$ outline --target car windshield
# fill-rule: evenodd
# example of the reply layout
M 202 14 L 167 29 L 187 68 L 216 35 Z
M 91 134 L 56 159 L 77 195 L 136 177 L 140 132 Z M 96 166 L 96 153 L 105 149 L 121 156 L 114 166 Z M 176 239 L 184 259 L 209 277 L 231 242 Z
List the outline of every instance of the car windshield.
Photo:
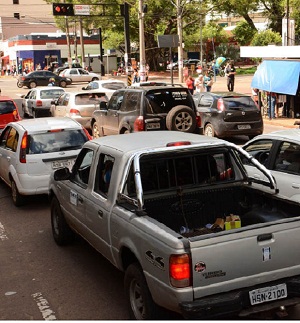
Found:
M 160 89 L 156 90 L 150 91 L 146 94 L 146 98 L 149 104 L 147 106 L 147 113 L 152 114 L 167 113 L 175 106 L 181 105 L 192 106 L 192 98 L 188 94 L 188 92 L 182 89 Z
M 0 115 L 8 114 L 13 112 L 15 110 L 15 106 L 13 102 L 11 101 L 0 101 Z
M 81 148 L 84 143 L 88 140 L 83 130 L 77 130 L 71 129 L 73 130 L 50 131 L 43 133 L 32 134 L 28 136 L 27 154 L 38 154 L 55 152 L 69 150 L 76 150 Z
M 223 97 L 223 101 L 224 101 L 226 107 L 230 109 L 239 108 L 247 109 L 251 109 L 255 108 L 256 110 L 256 106 L 254 102 L 250 96 L 239 96 L 235 97 Z
M 48 89 L 46 90 L 42 90 L 40 94 L 41 99 L 47 99 L 58 98 L 63 92 L 64 94 L 64 90 L 62 89 L 52 89 L 48 90 Z

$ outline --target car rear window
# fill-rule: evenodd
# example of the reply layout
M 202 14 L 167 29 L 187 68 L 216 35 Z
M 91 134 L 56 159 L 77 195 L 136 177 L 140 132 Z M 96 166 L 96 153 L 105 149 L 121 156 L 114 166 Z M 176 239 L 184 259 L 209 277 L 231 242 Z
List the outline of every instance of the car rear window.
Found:
M 149 91 L 146 95 L 146 98 L 149 104 L 147 106 L 147 113 L 150 114 L 168 113 L 172 108 L 179 105 L 183 105 L 191 107 L 193 106 L 193 98 L 189 95 L 187 91 L 180 89 L 160 89 L 158 90 Z
M 76 150 L 81 148 L 82 146 L 88 139 L 86 135 L 83 130 L 70 130 L 54 131 L 50 131 L 43 133 L 32 134 L 28 136 L 28 140 L 27 153 L 30 154 L 36 154 L 56 152 L 61 151 L 72 150 Z
M 0 101 L 0 115 L 8 114 L 13 112 L 16 108 L 13 102 L 11 101 Z
M 106 83 L 102 84 L 102 87 L 106 89 L 116 90 L 120 89 L 125 88 L 125 85 L 121 83 L 117 82 L 113 83 Z
M 46 89 L 48 90 L 42 90 L 40 94 L 41 99 L 49 99 L 58 98 L 63 92 L 64 94 L 64 90 L 60 89 L 56 89 L 50 90 Z
M 104 101 L 106 102 L 108 101 L 106 96 L 105 93 L 88 93 L 90 94 L 82 93 L 84 94 L 80 94 L 76 95 L 75 100 L 75 104 L 78 105 L 84 105 L 95 104 L 99 104 L 100 101 Z
M 236 97 L 223 97 L 223 100 L 226 108 L 233 109 L 237 108 L 250 109 L 257 109 L 257 108 L 254 102 L 250 96 L 238 96 Z

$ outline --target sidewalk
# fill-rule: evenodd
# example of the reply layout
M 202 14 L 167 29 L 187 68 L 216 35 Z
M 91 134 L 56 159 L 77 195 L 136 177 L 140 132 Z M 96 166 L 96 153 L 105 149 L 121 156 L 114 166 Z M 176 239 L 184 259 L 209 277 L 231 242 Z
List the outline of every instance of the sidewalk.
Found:
M 237 75 L 235 78 L 235 86 L 234 91 L 237 92 L 251 95 L 251 87 L 252 75 Z M 264 117 L 263 120 L 265 124 L 287 127 L 288 128 L 300 128 L 294 125 L 295 121 L 300 121 L 300 119 L 295 119 L 283 117 L 275 118 L 277 119 L 270 120 Z M 163 82 L 170 83 L 171 81 L 171 77 L 170 72 L 165 72 L 151 73 L 150 71 L 149 81 L 153 81 L 158 80 Z M 227 82 L 225 77 L 217 76 L 214 85 L 213 83 L 212 91 L 227 91 Z M 178 77 L 176 71 L 173 76 L 173 82 L 178 84 Z M 181 84 L 185 86 L 184 82 Z

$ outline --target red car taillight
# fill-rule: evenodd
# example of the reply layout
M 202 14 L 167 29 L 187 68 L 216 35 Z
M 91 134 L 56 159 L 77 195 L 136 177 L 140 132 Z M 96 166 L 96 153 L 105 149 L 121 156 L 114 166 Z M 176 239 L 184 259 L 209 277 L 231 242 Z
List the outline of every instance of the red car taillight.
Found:
M 17 121 L 21 119 L 19 115 L 17 110 L 14 110 L 13 113 L 13 117 L 15 121 Z
M 25 132 L 22 138 L 20 150 L 20 155 L 19 159 L 21 163 L 26 163 L 26 153 L 28 138 L 27 132 Z
M 80 115 L 80 111 L 76 109 L 70 109 L 70 114 Z
M 41 100 L 36 100 L 36 106 L 42 106 L 43 104 Z
M 196 117 L 196 123 L 198 127 L 201 127 L 201 118 L 198 114 Z
M 220 111 L 224 111 L 225 109 L 225 107 L 224 102 L 222 98 L 220 98 L 219 100 L 218 98 L 217 105 L 217 109 Z
M 170 282 L 172 286 L 181 288 L 190 286 L 191 282 L 190 260 L 190 258 L 188 254 L 183 254 L 179 255 L 171 255 L 170 257 L 169 266 Z
M 144 124 L 144 120 L 143 116 L 140 116 L 135 120 L 134 125 L 134 132 L 144 131 L 145 127 Z

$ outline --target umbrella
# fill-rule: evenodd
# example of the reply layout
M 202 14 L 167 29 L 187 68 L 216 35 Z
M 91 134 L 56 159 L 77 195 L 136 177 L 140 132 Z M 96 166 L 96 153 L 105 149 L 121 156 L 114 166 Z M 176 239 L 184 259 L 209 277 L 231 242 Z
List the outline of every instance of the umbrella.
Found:
M 219 67 L 223 64 L 222 63 L 226 61 L 226 58 L 224 57 L 218 57 L 216 60 L 215 66 L 218 68 Z

